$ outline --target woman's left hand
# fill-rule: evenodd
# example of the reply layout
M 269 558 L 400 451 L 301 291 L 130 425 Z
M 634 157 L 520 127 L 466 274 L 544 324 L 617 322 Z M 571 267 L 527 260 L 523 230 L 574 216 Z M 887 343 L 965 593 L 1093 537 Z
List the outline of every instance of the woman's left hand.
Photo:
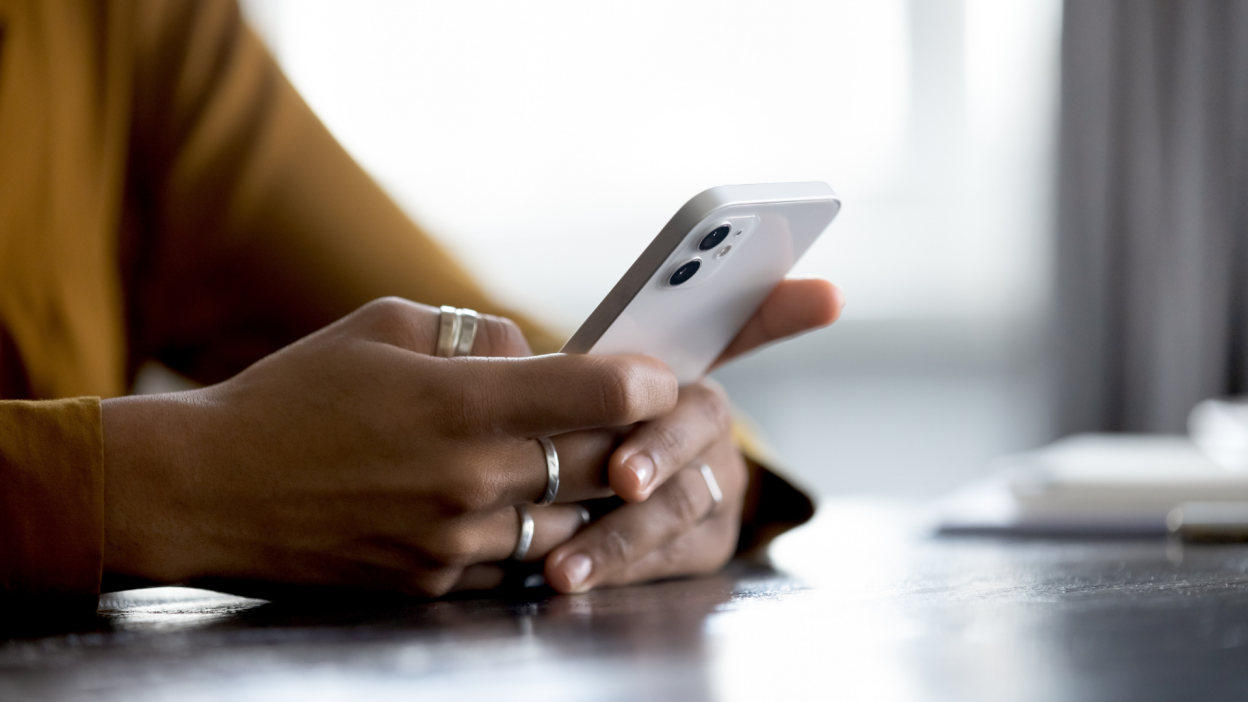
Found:
M 748 478 L 745 462 L 732 440 L 730 412 L 726 395 L 714 381 L 705 380 L 681 389 L 675 409 L 662 418 L 637 426 L 612 454 L 607 470 L 612 491 L 627 502 L 553 549 L 546 558 L 545 575 L 552 588 L 565 593 L 582 592 L 600 585 L 612 585 L 717 571 L 734 555 Z M 844 303 L 841 291 L 824 280 L 794 278 L 778 286 L 716 362 L 715 366 L 769 343 L 835 322 Z M 722 500 L 714 499 L 712 481 L 721 490 Z M 708 466 L 715 479 L 703 477 L 702 465 Z

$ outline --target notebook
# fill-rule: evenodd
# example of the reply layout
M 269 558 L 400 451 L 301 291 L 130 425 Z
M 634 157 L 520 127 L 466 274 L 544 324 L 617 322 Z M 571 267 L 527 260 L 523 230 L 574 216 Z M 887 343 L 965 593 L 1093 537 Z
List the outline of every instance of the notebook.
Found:
M 1184 435 L 1085 434 L 1069 437 L 1037 450 L 999 458 L 991 477 L 962 489 L 936 506 L 935 528 L 942 533 L 992 532 L 1030 534 L 1165 534 L 1167 514 L 1182 502 L 1248 501 L 1248 472 L 1231 469 L 1214 459 Z

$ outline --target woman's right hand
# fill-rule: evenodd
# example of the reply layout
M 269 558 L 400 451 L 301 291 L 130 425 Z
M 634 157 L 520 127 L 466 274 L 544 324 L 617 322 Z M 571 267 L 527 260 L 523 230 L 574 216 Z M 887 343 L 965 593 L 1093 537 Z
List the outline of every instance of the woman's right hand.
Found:
M 434 596 L 454 588 L 470 565 L 507 559 L 516 544 L 519 526 L 513 506 L 535 501 L 546 487 L 545 457 L 536 437 L 553 435 L 561 462 L 560 504 L 609 495 L 605 462 L 629 425 L 666 415 L 677 401 L 677 381 L 664 364 L 646 357 L 528 356 L 522 337 L 508 321 L 485 317 L 471 358 L 444 359 L 431 355 L 436 341 L 437 309 L 396 299 L 380 300 L 260 361 L 227 382 L 189 392 L 108 400 L 103 403 L 105 462 L 105 571 L 163 582 L 219 577 L 303 584 L 355 586 Z M 581 526 L 580 507 L 559 504 L 539 511 L 533 553 L 542 553 L 567 540 Z

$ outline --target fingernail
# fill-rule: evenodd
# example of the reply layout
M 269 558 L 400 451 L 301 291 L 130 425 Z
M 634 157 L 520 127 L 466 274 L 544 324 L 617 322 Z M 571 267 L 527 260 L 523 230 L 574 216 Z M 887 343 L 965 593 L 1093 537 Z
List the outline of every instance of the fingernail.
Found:
M 627 459 L 625 462 L 626 467 L 633 472 L 637 479 L 639 488 L 643 490 L 647 488 L 650 480 L 654 473 L 654 464 L 649 458 L 642 454 L 635 454 Z
M 572 591 L 580 592 L 592 569 L 592 562 L 590 558 L 582 554 L 575 554 L 564 559 L 561 565 L 563 571 Z

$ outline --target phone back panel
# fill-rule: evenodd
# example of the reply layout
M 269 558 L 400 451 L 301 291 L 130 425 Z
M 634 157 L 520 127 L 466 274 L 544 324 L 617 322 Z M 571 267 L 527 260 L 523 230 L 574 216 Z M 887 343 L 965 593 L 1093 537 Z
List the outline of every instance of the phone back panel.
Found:
M 562 350 L 567 353 L 614 354 L 647 354 L 669 364 L 682 385 L 697 381 L 840 210 L 840 201 L 826 184 L 813 182 L 725 186 L 710 189 L 693 198 L 674 216 Z M 723 225 L 731 229 L 721 242 L 705 251 L 698 247 L 707 235 Z M 696 273 L 680 284 L 672 285 L 677 270 L 696 259 L 699 263 Z

